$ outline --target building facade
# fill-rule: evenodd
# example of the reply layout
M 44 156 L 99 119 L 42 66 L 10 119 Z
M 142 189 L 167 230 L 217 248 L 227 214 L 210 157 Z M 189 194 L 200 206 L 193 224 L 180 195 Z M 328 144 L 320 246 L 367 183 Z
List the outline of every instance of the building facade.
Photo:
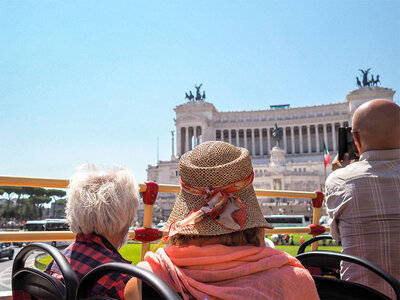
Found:
M 375 87 L 362 87 L 349 93 L 343 102 L 324 105 L 291 108 L 287 105 L 274 106 L 270 109 L 254 111 L 243 111 L 221 112 L 210 102 L 202 101 L 190 101 L 174 108 L 176 115 L 175 121 L 176 131 L 176 156 L 173 144 L 171 161 L 159 161 L 156 166 L 148 166 L 148 180 L 168 184 L 179 184 L 178 160 L 181 155 L 203 142 L 212 140 L 223 141 L 248 149 L 252 158 L 255 176 L 254 184 L 255 188 L 307 191 L 322 190 L 325 178 L 330 172 L 329 166 L 325 171 L 323 155 L 323 149 L 324 143 L 333 158 L 336 154 L 338 149 L 338 127 L 351 126 L 353 114 L 356 108 L 367 101 L 378 98 L 393 100 L 395 91 L 389 88 Z M 161 195 L 159 202 L 162 218 L 168 215 L 173 205 L 174 195 Z M 271 199 L 259 199 L 265 214 L 275 213 L 274 207 L 270 208 Z M 279 129 L 281 134 L 279 141 L 273 139 L 273 130 L 276 125 Z M 300 198 L 289 203 L 305 203 Z M 287 208 L 291 210 L 284 213 L 295 213 L 293 208 Z

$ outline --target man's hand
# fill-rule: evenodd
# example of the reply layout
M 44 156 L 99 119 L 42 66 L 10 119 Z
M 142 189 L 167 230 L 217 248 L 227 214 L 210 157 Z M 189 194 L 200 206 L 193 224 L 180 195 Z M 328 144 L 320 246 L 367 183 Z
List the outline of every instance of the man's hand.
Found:
M 339 161 L 338 154 L 335 157 L 332 162 L 332 171 L 334 171 L 340 168 L 346 167 L 346 166 L 350 164 L 351 161 L 349 159 L 349 153 L 345 153 L 343 157 L 343 160 Z

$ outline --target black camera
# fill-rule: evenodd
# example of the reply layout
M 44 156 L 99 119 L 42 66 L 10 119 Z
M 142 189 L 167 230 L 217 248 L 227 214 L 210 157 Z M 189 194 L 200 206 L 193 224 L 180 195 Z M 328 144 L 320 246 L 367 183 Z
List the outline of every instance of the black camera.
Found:
M 343 157 L 346 152 L 349 153 L 349 160 L 358 159 L 359 155 L 358 150 L 354 142 L 353 136 L 351 132 L 352 128 L 350 127 L 340 127 L 338 131 L 339 149 L 339 160 L 343 160 Z

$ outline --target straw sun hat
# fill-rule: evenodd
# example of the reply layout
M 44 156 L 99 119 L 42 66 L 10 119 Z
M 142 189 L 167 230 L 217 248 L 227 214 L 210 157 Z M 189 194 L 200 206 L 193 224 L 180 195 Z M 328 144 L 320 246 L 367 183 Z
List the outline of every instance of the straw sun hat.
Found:
M 214 236 L 256 227 L 273 228 L 263 217 L 252 183 L 253 177 L 253 170 L 250 156 L 248 150 L 220 141 L 210 141 L 201 144 L 180 157 L 179 168 L 182 187 L 169 218 L 165 225 L 160 230 L 164 232 L 169 232 L 169 237 L 175 233 L 191 235 Z M 224 199 L 228 199 L 221 215 L 209 213 L 203 215 L 190 224 L 186 220 L 200 209 L 208 208 L 216 192 L 212 191 L 223 191 Z M 229 215 L 230 223 L 223 223 L 224 215 Z M 182 219 L 186 226 L 176 225 L 182 224 Z M 233 226 L 225 224 L 233 224 Z

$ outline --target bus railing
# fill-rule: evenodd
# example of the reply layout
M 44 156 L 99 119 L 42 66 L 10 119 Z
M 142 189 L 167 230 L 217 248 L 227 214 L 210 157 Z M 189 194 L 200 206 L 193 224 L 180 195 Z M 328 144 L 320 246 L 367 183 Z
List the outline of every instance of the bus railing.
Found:
M 319 191 L 314 192 L 255 189 L 257 197 L 274 197 L 295 198 L 312 199 L 313 207 L 313 224 L 307 227 L 281 227 L 265 230 L 265 234 L 305 234 L 318 235 L 331 230 L 319 225 L 320 213 L 321 208 L 324 198 L 324 194 Z M 148 183 L 139 184 L 145 205 L 144 210 L 143 227 L 129 232 L 129 238 L 142 241 L 142 259 L 145 253 L 149 250 L 151 241 L 159 239 L 161 235 L 151 235 L 157 237 L 152 240 L 148 238 L 142 238 L 146 236 L 146 232 L 153 233 L 157 232 L 157 229 L 151 228 L 152 224 L 153 206 L 156 200 L 158 193 L 180 193 L 180 185 L 161 184 L 157 184 L 153 182 L 146 182 Z M 42 232 L 44 231 L 32 232 L 0 232 L 0 242 L 22 242 L 45 241 L 71 241 L 75 239 L 75 235 L 69 231 L 53 231 Z M 69 180 L 65 179 L 42 178 L 7 176 L 0 176 L 0 186 L 44 187 L 45 188 L 68 188 Z M 313 250 L 318 250 L 318 242 L 311 245 Z
M 70 231 L 20 231 L 18 232 L 0 232 L 0 242 L 22 242 L 45 241 L 71 241 L 75 240 L 75 234 Z M 313 234 L 309 227 L 303 226 L 305 227 L 280 227 L 272 229 L 266 229 L 265 233 L 269 235 L 276 234 Z M 136 240 L 136 235 L 135 231 L 129 231 L 129 239 Z M 329 228 L 326 228 L 326 232 L 329 232 Z

